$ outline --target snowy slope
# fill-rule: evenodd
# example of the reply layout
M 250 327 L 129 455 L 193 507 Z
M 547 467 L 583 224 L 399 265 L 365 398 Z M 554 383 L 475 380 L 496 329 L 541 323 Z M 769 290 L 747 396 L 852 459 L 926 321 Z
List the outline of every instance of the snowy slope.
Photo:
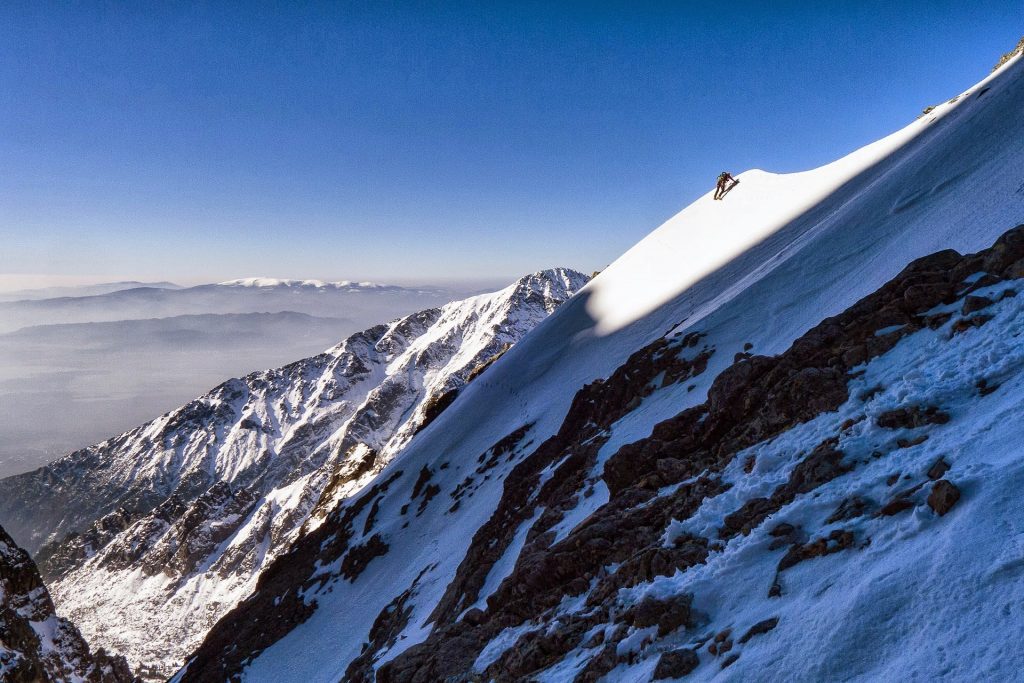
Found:
M 517 670 L 539 680 L 594 680 L 614 669 L 612 680 L 647 680 L 674 627 L 701 620 L 705 629 L 748 628 L 769 586 L 745 593 L 743 579 L 780 558 L 749 560 L 744 554 L 768 545 L 763 529 L 735 540 L 703 537 L 730 509 L 745 474 L 755 498 L 792 475 L 794 458 L 857 411 L 877 412 L 912 398 L 900 387 L 864 406 L 837 367 L 876 357 L 867 371 L 888 379 L 906 359 L 934 353 L 931 335 L 952 334 L 950 327 L 914 332 L 901 308 L 897 330 L 885 330 L 894 290 L 879 288 L 914 259 L 945 249 L 978 251 L 1024 219 L 1024 120 L 1024 70 L 1018 57 L 972 88 L 901 131 L 821 169 L 784 176 L 750 170 L 723 203 L 702 198 L 643 240 L 517 345 L 364 489 L 274 564 L 253 595 L 218 624 L 179 679 L 214 681 L 236 673 L 251 681 L 357 679 L 436 680 L 477 670 L 511 681 Z M 802 333 L 878 290 L 870 316 L 855 308 L 858 337 L 833 366 L 815 366 L 793 346 L 796 374 L 783 376 L 790 404 L 766 415 L 729 389 L 744 385 L 766 365 L 737 354 L 782 355 Z M 821 617 L 788 617 L 790 643 L 812 641 L 822 645 L 798 671 L 807 676 L 863 673 L 836 662 L 850 641 L 827 644 L 844 627 L 819 608 L 826 568 L 816 590 L 795 579 L 794 614 L 802 608 Z M 589 616 L 588 591 L 611 589 L 620 570 L 632 594 L 607 593 L 597 606 L 633 617 L 586 633 L 578 630 Z M 973 345 L 958 340 L 934 375 L 950 379 L 949 409 L 969 399 L 964 383 L 977 377 L 951 372 Z M 645 567 L 630 565 L 632 555 L 574 575 L 573 563 L 588 547 L 641 552 Z M 899 641 L 886 647 L 888 672 L 905 672 L 933 654 Z M 684 600 L 639 614 L 640 595 L 663 590 L 667 596 L 700 587 L 692 618 Z M 930 530 L 946 522 L 920 507 L 927 483 L 913 494 L 915 524 Z M 999 465 L 998 451 L 987 462 L 952 433 L 948 438 L 974 457 L 961 463 L 967 473 Z M 761 676 L 759 655 L 743 656 L 728 671 L 739 679 Z M 868 465 L 852 484 L 877 497 L 881 466 Z M 926 545 L 942 560 L 951 547 L 930 536 L 907 545 L 907 558 Z M 953 419 L 983 431 L 975 416 L 990 409 L 980 404 L 957 411 Z M 705 438 L 707 450 L 678 459 L 688 434 Z M 906 278 L 893 287 L 915 304 L 928 299 Z M 1015 321 L 993 325 L 990 350 L 1014 331 Z M 906 461 L 916 485 L 922 463 L 935 455 L 930 448 Z M 780 449 L 778 455 L 750 460 L 735 454 L 751 447 Z M 776 656 L 787 666 L 807 651 L 792 645 Z M 933 376 L 913 371 L 901 380 L 921 389 Z M 886 572 L 873 549 L 855 561 L 872 561 L 873 577 Z M 812 505 L 798 496 L 790 501 L 799 522 Z M 677 622 L 662 635 L 659 619 L 667 609 Z M 1012 424 L 1001 421 L 1000 443 L 1013 442 Z M 652 499 L 651 485 L 666 480 L 674 483 Z M 608 638 L 614 647 L 588 674 Z M 967 283 L 942 281 L 943 296 Z M 882 438 L 865 420 L 864 439 Z M 813 540 L 785 536 L 789 548 Z M 637 524 L 622 528 L 613 520 L 634 518 Z M 672 476 L 698 467 L 683 483 Z M 884 528 L 888 544 L 903 537 Z M 785 582 L 809 570 L 797 565 Z M 544 674 L 528 667 L 544 660 Z M 979 504 L 975 516 L 994 510 Z M 864 529 L 850 530 L 861 543 Z
M 304 528 L 316 527 L 325 511 L 370 479 L 489 362 L 508 348 L 587 282 L 585 275 L 559 268 L 524 277 L 506 289 L 427 310 L 360 333 L 322 354 L 284 367 L 231 380 L 201 398 L 119 437 L 72 454 L 36 472 L 0 481 L 0 515 L 36 551 L 60 610 L 76 621 L 88 638 L 156 671 L 172 671 L 218 618 L 249 592 L 261 570 Z

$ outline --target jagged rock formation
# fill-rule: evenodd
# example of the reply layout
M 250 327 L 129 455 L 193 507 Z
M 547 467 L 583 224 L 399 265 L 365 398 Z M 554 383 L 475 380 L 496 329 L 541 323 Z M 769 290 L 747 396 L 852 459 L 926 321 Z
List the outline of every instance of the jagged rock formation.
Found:
M 1021 428 L 1014 416 L 1024 395 L 1024 298 L 1024 225 L 1024 218 L 1017 171 L 1024 145 L 1022 62 L 1015 57 L 988 79 L 896 134 L 817 171 L 783 177 L 751 171 L 725 203 L 701 199 L 624 255 L 486 372 L 488 383 L 472 385 L 358 495 L 342 501 L 265 571 L 252 594 L 220 620 L 174 680 L 447 681 L 649 681 L 681 677 L 802 680 L 1009 679 L 1018 671 L 1013 651 L 990 645 L 1024 637 L 1018 536 Z
M 124 658 L 110 656 L 101 648 L 93 652 L 72 623 L 56 615 L 53 603 L 34 563 L 27 553 L 16 545 L 7 532 L 0 528 L 0 679 L 6 683 L 63 683 L 74 680 L 89 683 L 128 683 L 135 680 Z
M 502 291 L 427 310 L 353 336 L 324 354 L 277 369 L 231 380 L 185 406 L 131 432 L 66 457 L 36 472 L 0 481 L 0 513 L 34 549 L 59 607 L 94 641 L 129 656 L 133 664 L 168 675 L 203 637 L 206 629 L 250 591 L 260 571 L 297 536 L 316 527 L 337 503 L 361 488 L 439 413 L 439 399 L 449 405 L 472 377 L 487 381 L 481 370 L 585 284 L 586 276 L 561 268 L 528 276 Z

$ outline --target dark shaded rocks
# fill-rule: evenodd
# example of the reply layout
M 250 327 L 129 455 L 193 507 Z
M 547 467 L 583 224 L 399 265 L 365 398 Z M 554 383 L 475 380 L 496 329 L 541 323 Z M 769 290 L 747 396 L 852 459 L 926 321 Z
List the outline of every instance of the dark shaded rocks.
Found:
M 945 458 L 940 456 L 931 466 L 928 470 L 926 474 L 927 477 L 932 480 L 937 480 L 942 478 L 946 472 L 950 469 L 950 465 L 946 462 Z
M 433 475 L 433 471 L 425 465 L 421 470 L 414 484 L 411 494 L 411 500 L 415 500 L 423 490 L 426 485 L 431 479 Z
M 779 562 L 778 568 L 780 572 L 806 560 L 839 552 L 853 546 L 855 538 L 852 532 L 845 530 L 839 529 L 831 532 L 828 537 L 816 539 L 806 544 L 794 546 Z
M 826 520 L 826 524 L 831 524 L 840 521 L 844 521 L 863 516 L 871 506 L 870 502 L 858 496 L 852 496 L 844 499 L 832 514 Z
M 962 315 L 967 316 L 992 305 L 993 301 L 987 297 L 981 296 L 968 295 L 964 300 L 964 303 L 961 312 Z
M 982 378 L 977 381 L 975 385 L 979 392 L 979 395 L 983 397 L 992 393 L 999 389 L 1000 384 L 990 384 L 986 378 Z
M 243 663 L 307 620 L 316 611 L 318 602 L 312 595 L 332 577 L 329 573 L 318 573 L 317 568 L 343 557 L 348 561 L 346 572 L 356 577 L 373 558 L 386 548 L 381 539 L 363 545 L 354 555 L 346 556 L 355 530 L 352 525 L 370 505 L 404 474 L 400 469 L 386 479 L 370 486 L 360 496 L 345 501 L 328 515 L 324 523 L 300 537 L 287 552 L 276 560 L 260 575 L 253 593 L 219 621 L 195 652 L 188 668 L 182 677 L 183 681 L 221 682 L 230 679 L 233 673 L 241 670 Z
M 354 581 L 366 568 L 373 559 L 387 553 L 389 547 L 383 540 L 379 534 L 375 534 L 366 543 L 354 546 L 343 558 L 340 568 L 340 575 L 350 581 Z
M 970 329 L 980 327 L 992 319 L 992 316 L 981 314 L 968 318 L 962 318 L 953 323 L 951 330 L 953 334 L 957 334 L 965 332 Z
M 690 625 L 691 615 L 691 608 L 693 596 L 689 594 L 680 594 L 671 598 L 663 599 L 647 597 L 623 615 L 622 620 L 638 628 L 643 628 L 658 625 L 658 636 L 664 636 L 682 626 Z
M 676 679 L 687 675 L 697 668 L 701 664 L 696 650 L 683 648 L 662 653 L 655 668 L 652 680 Z
M 941 479 L 933 485 L 927 500 L 929 507 L 941 517 L 950 511 L 960 498 L 960 491 L 954 484 L 945 479 Z
M 878 416 L 876 422 L 881 428 L 891 429 L 908 428 L 912 429 L 932 424 L 945 424 L 949 422 L 951 416 L 934 406 L 913 406 L 887 411 Z
M 749 628 L 747 632 L 739 639 L 739 644 L 744 644 L 755 636 L 764 634 L 772 630 L 779 624 L 779 617 L 772 617 L 758 622 Z
M 727 539 L 738 534 L 747 535 L 769 515 L 781 506 L 767 497 L 748 499 L 740 509 L 725 516 L 722 527 L 719 531 L 719 538 Z
M 730 637 L 732 632 L 731 628 L 726 628 L 715 635 L 711 643 L 707 649 L 709 653 L 716 657 L 725 653 L 731 650 L 733 646 L 733 642 Z
M 122 507 L 104 516 L 92 524 L 84 532 L 68 534 L 62 541 L 45 544 L 36 554 L 35 559 L 43 578 L 49 582 L 57 580 L 75 568 L 104 547 L 139 518 L 139 513 L 130 511 Z
M 904 497 L 896 497 L 880 508 L 878 512 L 878 516 L 892 516 L 913 508 L 915 505 L 912 501 Z
M 452 404 L 458 396 L 460 392 L 460 388 L 456 388 L 447 391 L 439 395 L 433 396 L 424 403 L 422 411 L 422 420 L 414 433 L 418 433 L 426 428 Z
M 829 439 L 819 445 L 799 463 L 794 468 L 787 483 L 777 488 L 769 498 L 754 498 L 746 501 L 740 509 L 726 516 L 718 535 L 723 541 L 739 533 L 748 534 L 770 515 L 795 499 L 797 495 L 808 493 L 816 488 L 849 471 L 850 467 L 843 464 L 843 453 L 835 448 L 835 440 Z
M 383 650 L 395 644 L 401 631 L 407 626 L 413 610 L 412 599 L 416 594 L 419 580 L 424 575 L 422 571 L 412 585 L 400 594 L 379 613 L 370 629 L 368 642 L 364 646 L 359 656 L 354 659 L 347 668 L 345 675 L 345 681 L 374 681 L 373 666 L 376 656 Z
M 485 620 L 486 616 L 482 609 L 476 608 L 471 608 L 464 613 L 462 620 L 466 623 L 472 626 L 478 626 Z
M 4 529 L 0 527 L 0 678 L 6 683 L 60 683 L 75 680 L 91 683 L 127 683 L 136 681 L 123 657 L 110 657 L 102 648 L 92 652 L 76 627 L 70 622 L 57 616 L 52 600 L 41 578 L 36 565 L 25 551 L 16 545 Z
M 928 435 L 922 434 L 910 439 L 899 437 L 896 442 L 897 448 L 904 449 L 916 446 L 921 444 L 928 440 Z

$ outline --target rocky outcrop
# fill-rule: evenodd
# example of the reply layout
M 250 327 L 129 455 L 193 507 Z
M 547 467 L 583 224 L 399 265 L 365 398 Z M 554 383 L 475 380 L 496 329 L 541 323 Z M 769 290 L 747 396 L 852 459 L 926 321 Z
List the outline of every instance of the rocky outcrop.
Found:
M 25 551 L 18 547 L 7 533 L 0 527 L 0 680 L 9 683 L 62 683 L 73 680 L 95 683 L 129 683 L 136 680 L 123 657 L 110 656 L 101 648 L 93 652 L 72 623 L 56 615 L 54 605 L 34 563 Z

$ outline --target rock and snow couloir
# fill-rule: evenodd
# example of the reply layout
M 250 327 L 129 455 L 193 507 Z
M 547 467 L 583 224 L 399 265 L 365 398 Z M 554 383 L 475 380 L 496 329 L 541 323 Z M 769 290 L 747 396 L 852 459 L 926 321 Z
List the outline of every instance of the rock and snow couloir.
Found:
M 194 401 L 128 433 L 70 455 L 34 472 L 0 481 L 0 514 L 14 534 L 35 552 L 61 612 L 74 620 L 91 641 L 125 655 L 145 672 L 173 672 L 216 620 L 250 591 L 261 570 L 302 532 L 315 528 L 335 503 L 361 488 L 473 379 L 490 363 L 585 284 L 587 277 L 571 270 L 554 269 L 524 277 L 506 289 L 431 309 L 358 333 L 325 353 L 280 368 L 230 380 Z
M 102 649 L 92 652 L 74 625 L 56 614 L 53 603 L 34 563 L 27 552 L 17 546 L 7 533 L 0 527 L 0 681 L 7 683 L 64 683 L 70 681 L 85 683 L 129 683 L 135 680 L 124 658 L 108 656 Z
M 1024 395 L 1024 297 L 1024 226 L 1024 190 L 1024 65 L 1017 56 L 976 86 L 899 132 L 818 170 L 783 176 L 753 171 L 723 203 L 703 197 L 639 243 L 516 345 L 355 495 L 343 499 L 262 573 L 254 592 L 218 623 L 174 681 L 366 680 L 637 681 L 672 678 L 747 680 L 1012 678 L 1018 669 L 1011 643 L 1023 636 L 1019 489 L 1024 483 L 1020 422 L 1013 417 Z

